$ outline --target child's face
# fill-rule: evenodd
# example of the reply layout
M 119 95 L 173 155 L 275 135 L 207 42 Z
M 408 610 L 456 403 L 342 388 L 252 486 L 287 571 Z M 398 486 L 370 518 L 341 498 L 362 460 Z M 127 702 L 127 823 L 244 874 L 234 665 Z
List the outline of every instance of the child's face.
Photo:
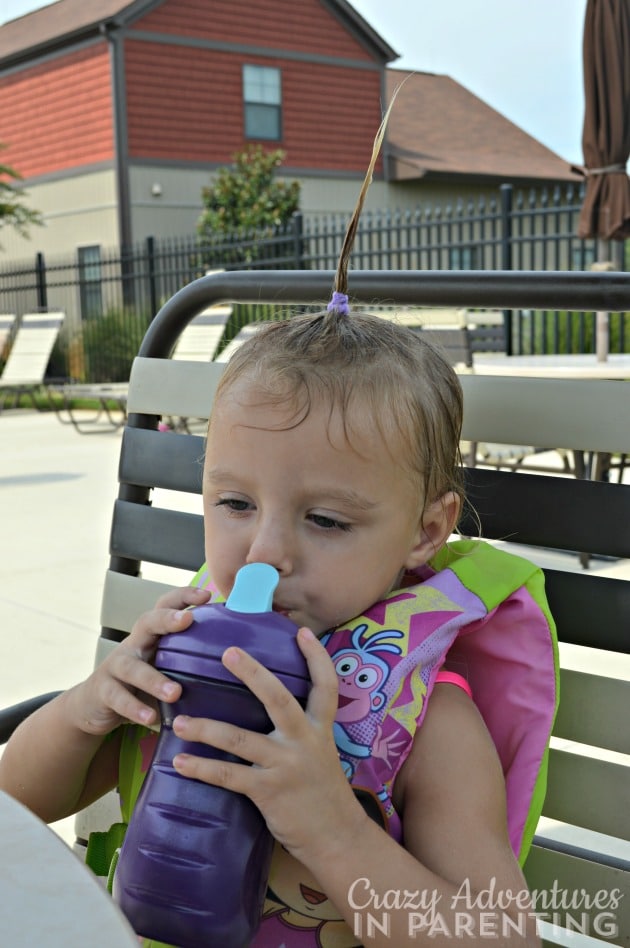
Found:
M 419 523 L 423 500 L 417 487 L 384 446 L 377 429 L 361 406 L 351 410 L 352 444 L 348 442 L 339 410 L 315 403 L 305 420 L 291 428 L 292 410 L 263 403 L 246 381 L 238 381 L 216 402 L 208 437 L 204 476 L 204 509 L 206 556 L 211 576 L 223 597 L 230 593 L 237 570 L 249 562 L 267 562 L 281 573 L 273 607 L 287 614 L 297 625 L 306 625 L 318 634 L 360 614 L 396 586 L 402 570 L 420 565 L 434 552 Z

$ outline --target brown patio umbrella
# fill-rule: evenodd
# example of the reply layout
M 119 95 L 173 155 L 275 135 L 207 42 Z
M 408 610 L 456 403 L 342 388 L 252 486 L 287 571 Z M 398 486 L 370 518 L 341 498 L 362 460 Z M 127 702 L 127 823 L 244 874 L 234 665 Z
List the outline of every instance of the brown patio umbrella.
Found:
M 587 0 L 585 17 L 583 51 L 585 106 L 582 142 L 585 166 L 586 191 L 578 225 L 578 236 L 620 240 L 630 236 L 630 180 L 625 171 L 630 152 L 630 0 Z
M 587 0 L 584 28 L 583 51 L 583 69 L 585 105 L 582 143 L 585 166 L 582 170 L 586 177 L 585 195 L 578 223 L 578 237 L 597 237 L 597 260 L 592 269 L 618 269 L 619 263 L 613 261 L 611 240 L 622 240 L 630 235 L 630 181 L 625 170 L 630 152 L 630 0 Z M 606 361 L 609 347 L 609 313 L 599 311 L 596 315 L 596 351 L 598 361 Z

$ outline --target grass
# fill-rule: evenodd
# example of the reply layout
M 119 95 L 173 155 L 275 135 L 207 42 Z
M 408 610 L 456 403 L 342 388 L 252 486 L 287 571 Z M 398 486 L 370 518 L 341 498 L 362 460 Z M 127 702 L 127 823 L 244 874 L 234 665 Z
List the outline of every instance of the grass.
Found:
M 10 404 L 11 409 L 18 409 L 35 408 L 42 412 L 52 411 L 63 408 L 66 403 L 62 396 L 53 392 L 47 393 L 42 390 L 27 394 L 21 394 L 15 403 Z M 101 407 L 100 400 L 85 398 L 73 398 L 68 400 L 69 406 L 73 409 L 97 410 Z M 119 409 L 119 404 L 115 399 L 107 402 L 108 407 L 112 410 Z

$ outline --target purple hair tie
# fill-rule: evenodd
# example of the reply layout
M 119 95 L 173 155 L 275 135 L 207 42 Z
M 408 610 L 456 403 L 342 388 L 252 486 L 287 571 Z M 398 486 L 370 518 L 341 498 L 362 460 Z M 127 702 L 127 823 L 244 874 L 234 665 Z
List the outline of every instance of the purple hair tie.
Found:
M 330 302 L 327 307 L 328 312 L 336 311 L 340 315 L 348 315 L 350 311 L 348 296 L 346 294 L 334 291 Z

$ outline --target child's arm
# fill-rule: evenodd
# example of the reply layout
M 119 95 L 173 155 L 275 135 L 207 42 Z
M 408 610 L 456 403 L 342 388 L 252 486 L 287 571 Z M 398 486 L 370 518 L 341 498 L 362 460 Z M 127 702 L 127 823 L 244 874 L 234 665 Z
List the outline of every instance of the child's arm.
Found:
M 366 816 L 341 770 L 331 731 L 338 700 L 337 677 L 325 649 L 304 629 L 297 636 L 309 664 L 313 686 L 305 714 L 277 679 L 247 655 L 230 648 L 223 661 L 264 702 L 276 729 L 269 737 L 205 719 L 175 719 L 175 730 L 189 740 L 200 740 L 232 752 L 258 765 L 253 768 L 181 755 L 174 760 L 179 772 L 245 793 L 260 807 L 275 838 L 309 869 L 352 929 L 366 909 L 381 919 L 384 899 L 399 898 L 414 902 L 388 912 L 390 930 L 367 939 L 372 946 L 411 945 L 452 946 L 455 925 L 467 925 L 468 944 L 484 944 L 490 936 L 497 946 L 538 945 L 533 919 L 521 919 L 518 912 L 529 913 L 525 885 L 507 838 L 503 779 L 493 746 L 472 701 L 450 685 L 437 686 L 425 719 L 397 781 L 395 793 L 405 827 L 404 849 Z M 475 902 L 477 893 L 493 886 L 495 893 L 520 895 L 521 907 L 513 900 L 507 909 L 514 923 L 505 939 L 500 909 L 484 916 L 484 904 Z M 422 933 L 419 916 L 425 911 L 416 904 L 422 899 L 432 902 L 439 916 L 432 928 Z
M 355 921 L 354 911 L 363 916 L 363 934 L 366 930 L 366 911 L 380 920 L 383 913 L 377 900 L 387 893 L 417 893 L 400 913 L 390 911 L 390 943 L 441 946 L 465 937 L 468 944 L 485 945 L 490 937 L 497 946 L 539 946 L 526 883 L 512 852 L 507 834 L 504 781 L 494 746 L 474 704 L 459 689 L 438 685 L 431 699 L 426 717 L 396 783 L 394 801 L 403 821 L 405 853 L 373 823 L 358 835 L 344 860 L 342 841 L 336 850 L 332 839 L 310 867 L 351 926 Z M 352 875 L 365 881 L 353 886 L 350 905 L 347 882 Z M 423 932 L 421 916 L 427 914 L 427 926 Z M 377 937 L 369 944 L 380 945 Z
M 188 605 L 206 602 L 210 595 L 204 591 L 188 587 L 167 593 L 157 604 L 156 608 L 139 619 L 128 637 L 114 649 L 86 680 L 65 692 L 30 716 L 16 729 L 0 758 L 0 788 L 16 798 L 48 823 L 71 814 L 99 797 L 117 783 L 119 742 L 115 735 L 109 740 L 104 739 L 122 723 L 153 724 L 157 719 L 156 700 L 175 701 L 180 694 L 181 686 L 169 680 L 150 664 L 160 635 L 185 629 L 192 620 L 190 613 L 181 611 Z

